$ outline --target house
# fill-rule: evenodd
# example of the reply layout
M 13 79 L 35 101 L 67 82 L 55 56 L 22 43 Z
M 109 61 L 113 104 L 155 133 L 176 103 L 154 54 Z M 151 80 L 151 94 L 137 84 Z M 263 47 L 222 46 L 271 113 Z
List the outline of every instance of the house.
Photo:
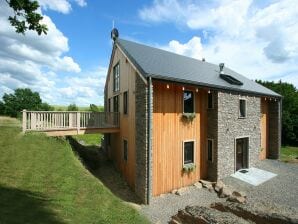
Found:
M 222 64 L 216 65 L 184 56 L 118 38 L 118 33 L 115 28 L 112 32 L 114 43 L 105 88 L 105 108 L 107 112 L 120 112 L 120 133 L 104 134 L 104 146 L 109 156 L 113 161 L 129 185 L 145 203 L 149 203 L 150 198 L 194 183 L 202 179 L 216 180 L 221 179 L 232 174 L 239 169 L 253 167 L 260 160 L 267 158 L 278 159 L 280 150 L 281 138 L 281 96 L 226 67 Z

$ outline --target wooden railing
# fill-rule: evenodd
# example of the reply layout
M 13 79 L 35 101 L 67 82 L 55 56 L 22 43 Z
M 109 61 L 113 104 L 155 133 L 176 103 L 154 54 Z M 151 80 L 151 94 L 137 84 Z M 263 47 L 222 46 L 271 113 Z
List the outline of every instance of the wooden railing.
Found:
M 119 126 L 119 113 L 107 112 L 88 112 L 66 111 L 29 111 L 23 110 L 23 120 L 22 122 L 23 132 L 28 131 L 40 131 L 63 130 L 76 129 L 78 130 L 83 129 L 118 128 Z

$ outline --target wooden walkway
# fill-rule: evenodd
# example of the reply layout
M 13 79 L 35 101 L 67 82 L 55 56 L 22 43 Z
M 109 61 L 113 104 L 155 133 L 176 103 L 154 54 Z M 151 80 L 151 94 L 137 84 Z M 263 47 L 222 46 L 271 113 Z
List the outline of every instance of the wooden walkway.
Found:
M 74 135 L 94 133 L 115 133 L 120 131 L 119 124 L 119 113 L 113 112 L 90 112 L 68 111 L 29 111 L 23 110 L 23 117 L 22 126 L 23 132 L 33 131 L 45 133 L 50 136 L 59 136 Z

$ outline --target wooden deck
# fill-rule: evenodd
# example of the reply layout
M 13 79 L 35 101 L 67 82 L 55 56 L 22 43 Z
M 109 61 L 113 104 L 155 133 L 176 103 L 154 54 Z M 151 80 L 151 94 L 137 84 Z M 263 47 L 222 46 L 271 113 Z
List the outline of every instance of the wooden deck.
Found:
M 23 119 L 22 124 L 23 132 L 33 131 L 37 132 L 41 132 L 45 133 L 50 136 L 58 136 L 75 135 L 97 133 L 115 133 L 120 131 L 119 124 L 119 113 L 115 113 L 111 112 L 108 113 L 104 112 L 90 112 L 68 111 L 29 111 L 23 110 Z

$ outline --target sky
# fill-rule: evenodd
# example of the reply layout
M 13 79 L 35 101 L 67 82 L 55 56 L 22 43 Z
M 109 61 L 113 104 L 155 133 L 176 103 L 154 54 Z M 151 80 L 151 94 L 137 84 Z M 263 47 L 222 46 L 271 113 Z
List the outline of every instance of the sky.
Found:
M 259 79 L 271 81 L 282 80 L 293 84 L 298 88 L 298 13 L 297 0 L 208 0 L 146 0 L 132 1 L 78 0 L 38 0 L 41 7 L 40 12 L 44 17 L 42 22 L 46 24 L 49 30 L 47 35 L 38 36 L 35 32 L 29 31 L 24 35 L 15 33 L 6 18 L 13 13 L 5 1 L 0 1 L 0 98 L 5 93 L 12 93 L 17 88 L 29 88 L 40 93 L 42 100 L 53 105 L 68 105 L 72 103 L 84 106 L 91 104 L 103 105 L 104 86 L 112 48 L 110 34 L 113 24 L 119 31 L 120 38 L 130 40 L 195 58 L 217 64 L 223 62 L 226 66 L 251 79 Z

